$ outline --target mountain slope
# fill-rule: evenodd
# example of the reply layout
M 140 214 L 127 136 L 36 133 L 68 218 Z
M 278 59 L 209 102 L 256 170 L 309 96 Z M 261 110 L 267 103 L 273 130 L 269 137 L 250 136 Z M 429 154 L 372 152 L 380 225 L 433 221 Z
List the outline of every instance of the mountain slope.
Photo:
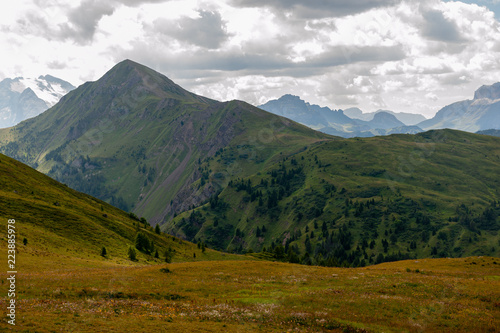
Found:
M 57 103 L 61 97 L 76 87 L 65 81 L 49 75 L 44 75 L 35 79 L 18 77 L 14 79 L 5 79 L 0 82 L 0 128 L 13 126 L 26 119 L 36 116 Z
M 188 239 L 200 239 L 215 247 L 232 251 L 265 250 L 282 259 L 327 265 L 360 265 L 390 260 L 413 258 L 500 254 L 496 234 L 500 229 L 500 174 L 500 138 L 447 130 L 409 135 L 394 135 L 386 137 L 346 139 L 321 143 L 304 152 L 282 160 L 259 174 L 235 180 L 217 196 L 205 205 L 177 216 L 166 228 L 169 232 Z
M 114 67 L 98 81 L 86 83 L 63 97 L 58 104 L 38 117 L 26 121 L 12 128 L 0 131 L 1 152 L 30 165 L 73 188 L 105 200 L 118 207 L 145 217 L 153 223 L 162 223 L 167 217 L 201 203 L 227 183 L 234 174 L 248 175 L 258 171 L 281 155 L 295 152 L 314 142 L 331 138 L 288 120 L 268 113 L 239 101 L 222 103 L 188 92 L 164 76 L 146 67 L 126 59 Z M 215 155 L 221 149 L 229 149 L 237 155 L 211 172 L 214 177 L 201 180 L 203 173 L 198 167 L 202 161 Z M 235 167 L 234 158 L 242 161 Z
M 500 129 L 500 82 L 490 86 L 482 86 L 475 92 L 474 99 L 454 103 L 443 108 L 431 119 L 419 123 L 418 126 L 426 130 L 445 128 L 456 129 L 471 132 L 476 132 L 481 130 L 496 129 Z
M 175 250 L 174 261 L 193 260 L 192 253 L 197 252 L 196 245 L 185 242 L 181 244 L 170 236 L 158 234 L 131 215 L 88 195 L 75 191 L 27 166 L 0 153 L 0 215 L 3 220 L 15 219 L 17 246 L 21 251 L 23 260 L 19 260 L 22 267 L 28 267 L 32 264 L 37 265 L 48 260 L 54 268 L 62 263 L 89 259 L 93 262 L 102 262 L 128 264 L 132 263 L 128 258 L 128 247 L 134 246 L 137 233 L 144 233 L 162 256 L 168 248 Z M 153 261 L 153 256 L 137 251 L 139 262 Z M 198 259 L 222 258 L 216 252 L 211 250 Z M 100 254 L 103 245 L 107 250 L 107 259 L 103 259 Z M 6 238 L 2 238 L 2 252 L 8 248 L 3 246 Z M 27 238 L 27 244 L 22 246 L 23 238 Z

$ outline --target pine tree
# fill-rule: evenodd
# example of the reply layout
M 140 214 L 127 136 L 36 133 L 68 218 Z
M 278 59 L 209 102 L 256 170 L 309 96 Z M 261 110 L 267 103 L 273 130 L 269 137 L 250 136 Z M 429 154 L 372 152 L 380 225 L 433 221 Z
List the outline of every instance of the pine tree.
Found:
M 170 246 L 165 252 L 164 254 L 165 258 L 165 262 L 170 263 L 171 263 L 173 255 L 173 251 Z
M 102 257 L 106 257 L 107 253 L 107 251 L 105 247 L 103 246 L 101 250 L 100 256 L 101 255 Z
M 159 258 L 159 254 L 157 249 L 156 249 L 154 257 L 158 259 Z
M 129 259 L 133 261 L 137 261 L 136 252 L 133 247 L 129 247 L 128 254 Z
M 156 224 L 155 229 L 155 233 L 157 234 L 161 234 L 161 230 L 160 229 L 159 224 Z

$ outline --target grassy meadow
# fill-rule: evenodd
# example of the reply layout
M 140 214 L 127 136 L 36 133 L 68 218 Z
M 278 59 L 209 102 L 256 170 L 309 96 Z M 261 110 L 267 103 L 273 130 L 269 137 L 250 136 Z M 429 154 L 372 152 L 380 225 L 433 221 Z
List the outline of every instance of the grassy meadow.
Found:
M 429 259 L 395 262 L 360 268 L 331 268 L 252 260 L 180 262 L 168 264 L 119 264 L 103 259 L 78 259 L 51 254 L 41 255 L 29 252 L 29 246 L 19 245 L 17 284 L 17 326 L 8 325 L 4 316 L 0 325 L 0 331 L 27 332 L 285 332 L 419 332 L 427 331 L 480 332 L 496 332 L 500 326 L 500 259 L 489 257 L 473 257 L 457 259 Z M 3 291 L 0 300 L 0 307 L 6 308 L 6 277 L 3 271 L 1 277 Z

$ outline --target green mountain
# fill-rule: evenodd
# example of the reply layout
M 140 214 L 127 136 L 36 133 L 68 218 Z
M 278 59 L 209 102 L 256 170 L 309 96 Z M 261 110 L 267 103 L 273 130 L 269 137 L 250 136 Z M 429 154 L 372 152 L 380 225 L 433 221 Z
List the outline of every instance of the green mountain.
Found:
M 95 196 L 120 208 L 145 217 L 153 224 L 162 223 L 174 214 L 198 205 L 226 185 L 231 177 L 251 175 L 270 165 L 283 156 L 302 150 L 304 146 L 332 137 L 314 131 L 284 118 L 270 114 L 241 101 L 219 102 L 190 93 L 155 71 L 126 59 L 114 67 L 96 82 L 88 82 L 63 97 L 58 104 L 37 117 L 25 121 L 14 127 L 0 131 L 0 151 L 29 165 L 76 190 Z M 202 161 L 214 156 L 221 149 L 225 150 L 228 159 L 211 170 L 201 170 Z M 231 161 L 241 157 L 237 166 Z
M 204 205 L 179 215 L 166 226 L 168 232 L 190 240 L 201 240 L 213 247 L 230 251 L 264 251 L 263 255 L 290 261 L 326 265 L 361 265 L 399 259 L 434 257 L 481 255 L 500 255 L 500 245 L 497 234 L 500 229 L 500 138 L 449 130 L 440 130 L 412 135 L 393 135 L 386 137 L 345 139 L 320 143 L 303 152 L 290 156 L 284 156 L 279 162 L 252 176 L 233 179 L 223 191 Z M 206 170 L 228 158 L 223 152 L 214 159 L 201 165 Z
M 135 247 L 138 233 L 142 235 L 142 244 L 148 243 L 149 247 L 136 250 L 137 262 L 143 264 L 146 260 L 152 263 L 164 261 L 165 251 L 171 249 L 174 261 L 192 261 L 196 251 L 199 255 L 197 260 L 224 259 L 217 251 L 208 250 L 202 254 L 195 244 L 181 241 L 171 236 L 156 232 L 132 214 L 126 213 L 100 200 L 76 191 L 25 165 L 0 153 L 0 216 L 4 221 L 15 219 L 17 247 L 22 258 L 18 260 L 21 267 L 35 267 L 43 261 L 47 271 L 64 263 L 74 264 L 80 260 L 89 260 L 95 263 L 132 264 L 128 256 L 129 247 Z M 2 253 L 7 251 L 7 237 L 4 233 L 0 239 Z M 106 247 L 106 260 L 101 255 L 102 247 Z M 154 255 L 157 250 L 160 258 L 155 260 Z

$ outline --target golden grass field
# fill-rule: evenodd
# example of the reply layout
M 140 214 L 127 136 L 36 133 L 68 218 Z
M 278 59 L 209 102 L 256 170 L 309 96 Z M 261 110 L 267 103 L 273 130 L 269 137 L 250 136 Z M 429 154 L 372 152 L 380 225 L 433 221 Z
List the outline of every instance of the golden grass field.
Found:
M 155 264 L 133 263 L 126 265 L 95 257 L 86 259 L 23 252 L 24 247 L 20 246 L 18 257 L 16 326 L 8 325 L 5 315 L 0 324 L 0 331 L 25 332 L 339 332 L 492 332 L 500 330 L 500 259 L 489 257 L 474 257 L 458 259 L 424 259 L 396 262 L 356 269 L 315 267 L 255 260 L 178 262 L 170 264 Z M 5 270 L 1 275 L 2 289 L 0 308 L 5 309 L 7 305 Z M 160 270 L 166 267 L 170 269 L 167 273 Z

